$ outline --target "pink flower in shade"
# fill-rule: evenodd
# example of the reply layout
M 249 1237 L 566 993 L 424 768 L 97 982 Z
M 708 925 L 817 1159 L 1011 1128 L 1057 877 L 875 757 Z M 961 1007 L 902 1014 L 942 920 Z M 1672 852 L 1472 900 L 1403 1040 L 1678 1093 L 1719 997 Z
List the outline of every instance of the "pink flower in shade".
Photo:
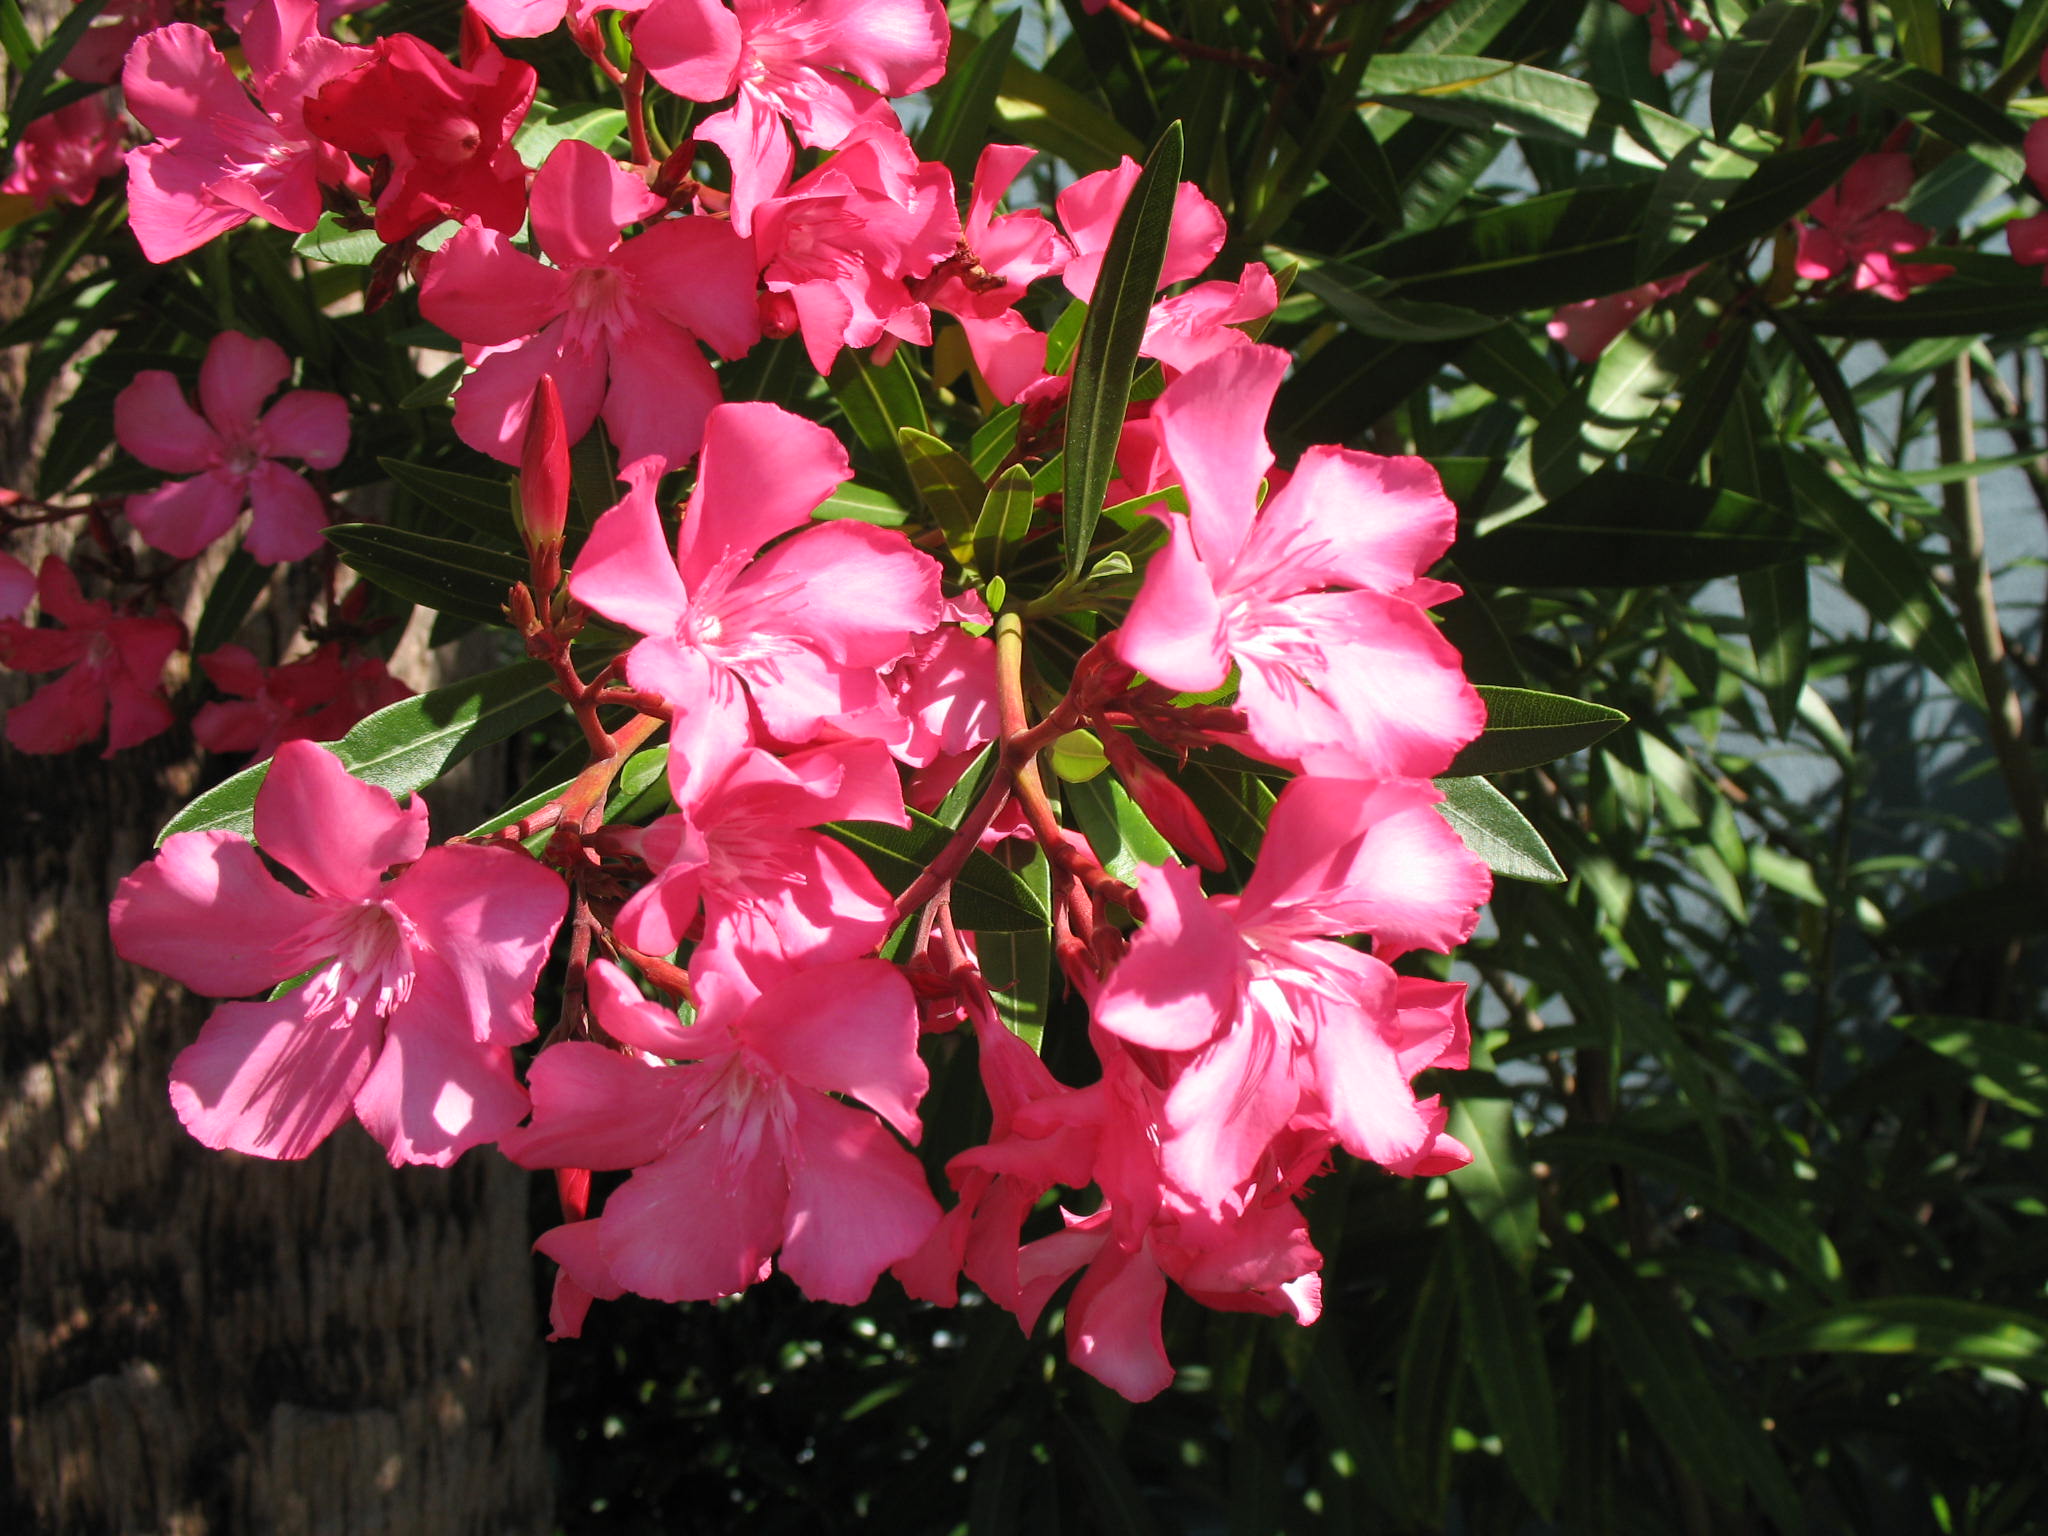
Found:
M 345 456 L 349 433 L 347 402 L 329 391 L 290 390 L 259 415 L 262 403 L 291 373 L 290 360 L 275 342 L 230 331 L 215 336 L 202 367 L 198 390 L 204 417 L 192 409 L 174 375 L 162 370 L 143 370 L 115 399 L 115 437 L 124 450 L 154 468 L 193 476 L 128 499 L 127 515 L 151 546 L 180 558 L 192 557 L 230 528 L 245 505 L 254 508 L 244 547 L 260 563 L 303 559 L 321 548 L 327 519 L 321 496 L 311 485 L 278 462 L 279 457 L 298 458 L 312 468 L 331 469 Z
M 121 170 L 125 128 L 109 94 L 103 93 L 78 100 L 30 123 L 16 149 L 13 169 L 0 184 L 0 193 L 28 196 L 37 212 L 59 199 L 83 206 L 94 197 L 100 180 Z
M 707 416 L 720 399 L 716 378 L 698 348 L 700 339 L 729 360 L 743 355 L 760 336 L 753 250 L 724 220 L 703 216 L 658 220 L 633 239 L 620 239 L 624 225 L 657 218 L 663 206 L 646 185 L 595 147 L 572 139 L 556 146 L 533 182 L 531 212 L 534 237 L 555 265 L 545 266 L 472 218 L 436 255 L 419 292 L 422 314 L 466 343 L 465 354 L 476 367 L 456 392 L 454 425 L 463 441 L 510 464 L 519 462 L 531 395 L 541 374 L 554 376 L 570 440 L 582 437 L 601 412 L 625 462 L 656 455 L 665 469 L 685 463 L 697 450 Z
M 1864 155 L 1852 165 L 1841 183 L 1811 203 L 1806 214 L 1815 222 L 1800 227 L 1796 263 L 1797 275 L 1812 281 L 1827 281 L 1847 271 L 1853 272 L 1852 288 L 1896 301 L 1905 299 L 1912 288 L 1927 285 L 1954 273 L 1953 267 L 1940 264 L 1904 264 L 1894 257 L 1926 246 L 1933 233 L 1891 207 L 1909 195 L 1914 178 L 1911 156 L 1902 151 Z
M 1153 556 L 1115 647 L 1122 660 L 1174 690 L 1202 693 L 1219 687 L 1236 665 L 1252 751 L 1301 772 L 1343 777 L 1426 777 L 1440 772 L 1484 724 L 1484 708 L 1425 609 L 1456 590 L 1421 574 L 1445 552 L 1455 532 L 1455 513 L 1434 470 L 1419 458 L 1370 455 L 1336 447 L 1311 447 L 1287 482 L 1260 507 L 1256 496 L 1272 459 L 1261 425 L 1289 359 L 1277 349 L 1256 344 L 1231 348 L 1182 374 L 1160 397 L 1151 416 L 1185 491 L 1190 515 L 1159 511 L 1170 542 Z
M 36 595 L 36 574 L 19 559 L 0 549 L 0 620 L 19 618 Z
M 158 685 L 164 665 L 185 642 L 184 625 L 168 616 L 120 616 L 105 602 L 84 600 L 71 568 L 52 555 L 43 560 L 36 586 L 43 614 L 62 628 L 34 628 L 14 618 L 0 619 L 0 667 L 26 674 L 69 669 L 7 713 L 5 738 L 20 751 L 47 754 L 70 751 L 106 731 L 105 757 L 157 735 L 172 724 L 174 716 Z
M 584 1291 L 604 1296 L 623 1289 L 667 1301 L 711 1299 L 741 1291 L 770 1274 L 778 1252 L 783 1270 L 813 1299 L 849 1303 L 866 1299 L 881 1271 L 920 1247 L 940 1215 L 921 1168 L 882 1123 L 915 1142 L 921 1129 L 915 1110 L 929 1083 L 917 1046 L 916 1000 L 900 973 L 882 961 L 857 960 L 780 974 L 758 988 L 718 974 L 702 979 L 696 1023 L 685 1028 L 669 1010 L 644 1001 L 620 970 L 601 960 L 589 972 L 590 995 L 601 1027 L 644 1060 L 581 1041 L 549 1047 L 531 1067 L 534 1121 L 503 1139 L 503 1151 L 524 1166 L 634 1170 L 586 1232 L 545 1234 L 538 1247 L 572 1264 Z
M 691 964 L 696 973 L 773 974 L 797 964 L 813 965 L 859 957 L 876 949 L 897 921 L 891 897 L 850 849 L 812 828 L 846 820 L 908 826 L 900 781 L 886 750 L 878 742 L 846 742 L 811 748 L 780 758 L 750 747 L 719 765 L 694 764 L 678 812 L 616 838 L 644 858 L 655 877 L 627 902 L 617 920 L 617 934 L 637 951 L 658 956 L 674 951 L 702 911 L 704 932 Z
M 716 0 L 655 0 L 633 27 L 634 52 L 658 82 L 681 97 L 706 103 L 734 96 L 734 105 L 694 126 L 695 136 L 724 150 L 732 168 L 732 220 L 742 234 L 751 233 L 754 209 L 783 189 L 795 161 L 785 121 L 805 145 L 830 149 L 842 145 L 862 124 L 895 122 L 883 98 L 907 95 L 934 83 L 943 75 L 950 30 L 941 0 L 736 0 L 732 11 Z
M 1648 17 L 1651 34 L 1649 60 L 1653 73 L 1664 74 L 1679 62 L 1681 55 L 1669 36 L 1674 23 L 1682 36 L 1691 41 L 1698 41 L 1709 35 L 1705 22 L 1687 11 L 1683 0 L 1619 0 L 1624 8 L 1635 15 Z
M 1194 872 L 1175 867 L 1140 872 L 1147 921 L 1096 999 L 1096 1022 L 1129 1044 L 1165 1054 L 1159 1153 L 1166 1178 L 1207 1211 L 1221 1212 L 1240 1200 L 1242 1186 L 1290 1126 L 1318 1124 L 1349 1151 L 1403 1174 L 1442 1172 L 1470 1158 L 1443 1134 L 1446 1113 L 1435 1098 L 1418 1102 L 1408 1084 L 1424 1067 L 1465 1064 L 1464 987 L 1397 977 L 1387 962 L 1413 947 L 1446 950 L 1469 937 L 1490 887 L 1489 872 L 1433 809 L 1441 794 L 1424 781 L 1293 780 L 1275 808 L 1264 852 L 1242 896 L 1204 898 Z M 1375 941 L 1371 956 L 1334 940 L 1348 933 L 1368 933 Z
M 993 619 L 980 595 L 971 590 L 942 602 L 941 625 L 914 639 L 908 653 L 880 673 L 887 701 L 873 712 L 844 719 L 840 725 L 850 737 L 882 741 L 897 761 L 920 769 L 944 758 L 966 755 L 995 737 L 1000 719 L 994 645 L 987 637 L 967 634 L 961 624 L 990 625 Z
M 364 653 L 350 654 L 340 643 L 329 641 L 307 656 L 274 668 L 264 668 L 244 646 L 224 645 L 198 659 L 208 678 L 232 700 L 206 703 L 193 720 L 193 736 L 206 751 L 222 754 L 248 753 L 251 762 L 270 756 L 282 742 L 291 740 L 334 741 L 374 711 L 412 695 L 414 690 L 390 675 L 380 657 Z
M 376 230 L 381 240 L 395 242 L 445 218 L 475 217 L 483 226 L 509 236 L 517 233 L 526 217 L 526 169 L 510 142 L 532 102 L 538 77 L 531 65 L 509 59 L 487 40 L 471 67 L 459 68 L 409 33 L 379 38 L 370 57 L 350 72 L 328 81 L 304 106 L 307 128 L 328 142 L 362 157 L 389 159 L 389 175 L 377 199 Z
M 1548 336 L 1564 345 L 1567 351 L 1581 363 L 1592 363 L 1644 312 L 1661 300 L 1682 290 L 1698 269 L 1669 279 L 1647 283 L 1617 294 L 1560 306 L 1546 328 Z
M 950 175 L 942 165 L 919 162 L 903 134 L 892 126 L 865 127 L 822 167 L 756 209 L 753 234 L 766 288 L 789 304 L 788 325 L 801 329 L 808 357 L 821 374 L 828 374 L 841 346 L 870 347 L 886 335 L 927 346 L 931 339 L 930 311 L 908 289 L 904 279 L 924 276 L 958 248 L 959 230 Z
M 249 96 L 204 30 L 179 22 L 141 37 L 129 54 L 121 77 L 128 109 L 158 141 L 127 152 L 131 225 L 146 256 L 155 263 L 174 259 L 256 216 L 294 232 L 311 230 L 323 209 L 322 182 L 344 185 L 360 177 L 337 151 L 312 138 L 299 115 L 305 96 L 366 58 L 368 53 L 311 33 L 308 0 L 272 0 L 254 11 L 243 39 L 260 105 Z
M 2009 221 L 2006 227 L 2009 249 L 2015 262 L 2024 265 L 2048 265 L 2048 212 Z M 2048 119 L 2035 122 L 2029 129 L 2024 144 L 2027 176 L 2038 196 L 2048 199 Z M 2044 282 L 2048 282 L 2048 272 L 2044 272 Z
M 60 69 L 74 80 L 105 84 L 112 83 L 121 75 L 123 60 L 138 38 L 169 23 L 173 17 L 173 0 L 108 0 L 66 57 Z
M 254 827 L 263 849 L 309 888 L 303 896 L 273 877 L 250 842 L 230 832 L 177 833 L 120 886 L 109 917 L 118 953 L 210 997 L 244 997 L 310 971 L 307 981 L 273 1000 L 224 1003 L 172 1066 L 171 1101 L 185 1127 L 203 1144 L 274 1158 L 302 1158 L 353 1111 L 396 1164 L 449 1165 L 469 1147 L 504 1136 L 527 1112 L 508 1048 L 533 1037 L 532 992 L 566 903 L 562 879 L 516 848 L 455 845 L 427 848 L 427 810 L 418 798 L 402 810 L 387 791 L 351 778 L 331 754 L 305 741 L 281 745 L 254 803 Z
M 570 592 L 593 611 L 645 636 L 626 656 L 626 675 L 633 686 L 667 699 L 675 709 L 669 773 L 678 805 L 690 804 L 701 778 L 751 742 L 755 717 L 778 743 L 799 744 L 816 739 L 830 722 L 868 713 L 887 701 L 880 675 L 940 621 L 939 566 L 896 532 L 849 520 L 809 526 L 811 512 L 850 472 L 845 450 L 831 431 L 767 403 L 720 405 L 709 417 L 697 478 L 671 552 L 655 505 L 650 465 L 628 466 L 629 495 L 599 518 L 571 574 Z

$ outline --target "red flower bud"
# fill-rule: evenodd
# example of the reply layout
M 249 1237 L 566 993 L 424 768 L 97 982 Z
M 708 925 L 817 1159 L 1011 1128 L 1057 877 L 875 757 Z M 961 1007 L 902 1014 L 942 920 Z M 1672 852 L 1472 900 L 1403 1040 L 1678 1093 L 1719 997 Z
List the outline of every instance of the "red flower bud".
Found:
M 554 557 L 553 572 L 559 574 L 559 553 L 565 529 L 571 480 L 569 443 L 558 391 L 551 374 L 541 375 L 531 397 L 523 441 L 519 487 L 520 530 L 536 569 L 536 590 L 544 596 L 556 584 L 541 574 L 543 558 Z

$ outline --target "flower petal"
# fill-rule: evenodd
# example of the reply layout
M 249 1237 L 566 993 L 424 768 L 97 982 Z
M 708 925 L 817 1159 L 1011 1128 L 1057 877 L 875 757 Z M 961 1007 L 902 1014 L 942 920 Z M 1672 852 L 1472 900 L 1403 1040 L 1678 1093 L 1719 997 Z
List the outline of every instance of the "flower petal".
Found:
M 308 1021 L 303 998 L 288 996 L 273 1002 L 228 1003 L 217 1009 L 194 1043 L 179 1053 L 171 1069 L 170 1099 L 181 1122 L 200 1143 L 269 1158 L 300 1159 L 311 1153 L 344 1118 L 382 1043 L 382 1022 L 365 1009 L 354 1021 Z
M 249 841 L 233 834 L 217 831 L 174 834 L 165 840 L 154 858 L 121 881 L 108 916 L 117 952 L 127 961 L 167 974 L 194 991 L 213 996 L 236 997 L 263 991 L 294 973 L 279 957 L 297 935 L 321 916 L 315 904 L 285 887 L 270 873 Z
M 304 740 L 280 745 L 254 804 L 254 827 L 258 845 L 307 881 L 317 894 L 359 901 L 376 898 L 384 871 L 392 864 L 417 860 L 425 848 L 428 831 L 427 805 L 416 796 L 408 808 L 400 809 L 390 792 L 352 777 L 332 753 Z

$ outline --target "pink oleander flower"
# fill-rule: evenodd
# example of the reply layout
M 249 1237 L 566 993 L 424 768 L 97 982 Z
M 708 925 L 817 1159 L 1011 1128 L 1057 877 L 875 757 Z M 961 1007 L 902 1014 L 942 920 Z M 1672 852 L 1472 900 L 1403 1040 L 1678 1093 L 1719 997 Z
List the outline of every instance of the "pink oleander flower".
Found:
M 547 267 L 474 219 L 437 252 L 419 292 L 422 314 L 466 343 L 465 354 L 476 367 L 456 391 L 454 425 L 462 441 L 509 464 L 519 462 L 530 402 L 540 375 L 554 376 L 570 441 L 581 438 L 601 412 L 624 462 L 655 456 L 667 470 L 696 454 L 706 418 L 720 398 L 718 382 L 697 346 L 700 340 L 730 360 L 744 355 L 760 336 L 753 249 L 726 221 L 706 216 L 659 219 L 662 204 L 643 182 L 594 147 L 572 139 L 556 146 L 532 183 L 531 217 L 535 239 L 555 265 Z M 625 225 L 655 219 L 638 237 L 620 239 Z
M 1264 851 L 1241 897 L 1203 897 L 1194 871 L 1146 868 L 1138 879 L 1148 921 L 1103 985 L 1094 1010 L 1098 1025 L 1131 1044 L 1166 1054 L 1154 1077 L 1165 1087 L 1158 1132 L 1165 1177 L 1203 1209 L 1220 1213 L 1242 1199 L 1242 1187 L 1288 1128 L 1316 1124 L 1352 1153 L 1404 1174 L 1443 1172 L 1470 1160 L 1462 1147 L 1443 1135 L 1446 1113 L 1435 1097 L 1418 1102 L 1409 1085 L 1421 1069 L 1465 1065 L 1464 987 L 1397 976 L 1387 962 L 1416 947 L 1445 951 L 1469 937 L 1490 887 L 1490 873 L 1434 810 L 1442 794 L 1426 782 L 1299 778 L 1288 785 L 1274 810 Z M 1374 938 L 1372 955 L 1335 941 L 1355 932 Z
M 923 90 L 943 76 L 949 35 L 945 6 L 938 0 L 737 0 L 730 11 L 717 0 L 654 0 L 633 28 L 634 52 L 660 84 L 683 97 L 704 103 L 735 97 L 733 106 L 696 124 L 695 137 L 723 149 L 732 167 L 732 220 L 738 232 L 750 235 L 755 208 L 784 189 L 795 159 L 784 122 L 805 146 L 839 148 L 863 123 L 895 123 L 884 99 Z
M 921 345 L 931 344 L 930 312 L 908 287 L 905 278 L 922 277 L 958 248 L 959 230 L 950 175 L 943 165 L 919 162 L 907 139 L 893 125 L 862 128 L 838 153 L 782 196 L 766 199 L 757 207 L 752 231 L 765 287 L 789 305 L 789 315 L 779 334 L 800 328 L 808 357 L 820 374 L 828 374 L 841 347 L 868 347 L 889 336 Z
M 896 532 L 849 520 L 809 526 L 811 511 L 851 474 L 844 447 L 830 431 L 767 403 L 721 404 L 709 417 L 696 481 L 671 552 L 653 498 L 653 466 L 628 466 L 629 495 L 599 518 L 570 576 L 570 592 L 591 610 L 645 636 L 625 658 L 629 683 L 669 701 L 675 710 L 669 771 L 678 805 L 690 802 L 699 778 L 752 743 L 756 717 L 770 739 L 790 746 L 814 740 L 834 721 L 870 713 L 888 702 L 880 675 L 940 622 L 940 567 Z
M 194 556 L 230 528 L 245 505 L 253 509 L 244 545 L 253 559 L 267 564 L 306 558 L 322 547 L 327 518 L 321 495 L 277 459 L 295 457 L 314 469 L 329 469 L 342 462 L 349 437 L 348 406 L 341 396 L 326 391 L 290 390 L 259 415 L 263 401 L 290 376 L 291 362 L 275 342 L 230 331 L 215 336 L 201 369 L 198 393 L 205 416 L 193 411 L 174 375 L 162 370 L 143 370 L 115 399 L 115 437 L 124 450 L 154 468 L 192 476 L 128 499 L 126 513 L 150 546 L 183 559 Z
M 515 847 L 427 846 L 427 810 L 418 798 L 402 810 L 387 791 L 351 778 L 332 754 L 306 741 L 281 745 L 254 803 L 254 829 L 262 848 L 308 887 L 303 896 L 271 875 L 252 843 L 227 831 L 176 833 L 120 887 L 109 917 L 117 952 L 206 996 L 242 997 L 310 972 L 304 983 L 272 1000 L 225 1002 L 172 1065 L 170 1101 L 187 1129 L 203 1144 L 273 1158 L 304 1158 L 352 1111 L 397 1164 L 449 1165 L 467 1149 L 510 1132 L 528 1109 L 508 1049 L 534 1036 L 532 991 L 567 901 L 561 878 Z
M 1664 74 L 1679 62 L 1681 55 L 1671 40 L 1670 32 L 1674 23 L 1682 36 L 1691 41 L 1700 41 L 1709 34 L 1704 21 L 1686 11 L 1684 0 L 1619 0 L 1624 8 L 1634 15 L 1647 16 L 1651 33 L 1649 60 L 1653 73 Z
M 872 741 L 828 744 L 777 757 L 750 747 L 719 764 L 693 763 L 678 811 L 613 839 L 646 860 L 654 878 L 628 900 L 615 922 L 618 936 L 640 952 L 663 957 L 675 950 L 702 911 L 702 936 L 691 963 L 693 974 L 759 975 L 860 957 L 878 948 L 896 922 L 893 899 L 852 851 L 814 828 L 846 820 L 908 826 L 900 780 L 884 746 Z
M 586 32 L 599 13 L 606 11 L 637 13 L 646 9 L 654 0 L 469 0 L 469 9 L 500 36 L 527 38 L 545 36 L 567 19 L 573 32 Z
M 1024 145 L 988 144 L 977 159 L 968 212 L 961 233 L 961 261 L 943 270 L 923 295 L 932 307 L 964 317 L 992 318 L 1011 308 L 1037 279 L 1059 273 L 1074 255 L 1073 246 L 1040 211 L 1029 209 L 998 215 L 995 211 L 1006 191 L 1036 151 Z
M 1560 306 L 1546 328 L 1548 336 L 1561 343 L 1577 361 L 1593 363 L 1634 322 L 1635 318 L 1661 300 L 1682 290 L 1698 269 L 1672 278 L 1648 283 L 1616 294 Z
M 306 126 L 325 141 L 359 156 L 389 159 L 389 175 L 377 199 L 376 229 L 380 239 L 393 243 L 444 219 L 476 218 L 483 226 L 508 236 L 516 234 L 526 218 L 526 170 L 511 142 L 533 99 L 538 77 L 531 65 L 509 59 L 488 41 L 469 68 L 459 68 L 413 35 L 380 37 L 368 59 L 344 75 L 330 80 L 305 105 Z
M 1157 511 L 1170 542 L 1153 556 L 1115 647 L 1123 661 L 1178 692 L 1206 692 L 1221 686 L 1235 665 L 1252 751 L 1297 771 L 1337 777 L 1426 777 L 1439 773 L 1483 725 L 1485 709 L 1425 610 L 1457 590 L 1422 576 L 1450 545 L 1457 518 L 1434 470 L 1419 458 L 1370 455 L 1336 447 L 1311 447 L 1283 487 L 1260 506 L 1258 488 L 1273 460 L 1261 426 L 1290 358 L 1278 348 L 1252 344 L 1228 349 L 1182 375 L 1159 397 L 1151 416 L 1185 492 L 1190 514 Z
M 257 100 L 253 101 L 203 29 L 179 22 L 143 36 L 130 51 L 121 77 L 128 109 L 158 140 L 128 152 L 130 223 L 148 260 L 164 263 L 255 217 L 299 233 L 312 229 L 323 209 L 322 184 L 353 185 L 361 177 L 337 151 L 311 136 L 300 114 L 306 96 L 367 57 L 367 52 L 316 35 L 310 0 L 270 0 L 254 9 L 242 40 Z
M 915 1143 L 921 1131 L 916 1109 L 928 1086 L 911 987 L 881 960 L 856 960 L 779 974 L 758 987 L 718 974 L 701 980 L 696 1023 L 684 1027 L 669 1010 L 643 1000 L 622 971 L 602 960 L 590 967 L 589 987 L 598 1022 L 611 1037 L 645 1057 L 636 1060 L 592 1043 L 569 1042 L 546 1049 L 532 1066 L 533 1122 L 503 1138 L 503 1151 L 523 1166 L 634 1170 L 594 1220 L 546 1233 L 536 1246 L 568 1267 L 586 1296 L 632 1291 L 666 1301 L 711 1299 L 743 1290 L 769 1275 L 779 1254 L 782 1270 L 813 1299 L 849 1303 L 866 1299 L 881 1272 L 920 1247 L 940 1216 L 920 1167 L 882 1122 Z M 573 1332 L 580 1318 L 557 1313 L 556 1332 Z
M 174 9 L 173 0 L 108 0 L 60 65 L 63 73 L 78 81 L 110 84 L 120 76 L 124 58 L 138 38 L 171 22 Z
M 109 94 L 103 93 L 78 100 L 30 123 L 16 148 L 13 169 L 0 184 L 0 193 L 28 196 L 36 212 L 58 199 L 82 206 L 92 201 L 101 179 L 121 171 L 124 123 Z
M 1115 226 L 1139 178 L 1141 166 L 1125 155 L 1117 167 L 1078 179 L 1056 195 L 1056 212 L 1076 255 L 1062 267 L 1060 277 L 1073 298 L 1089 301 Z M 1228 228 L 1220 211 L 1191 180 L 1179 183 L 1159 284 L 1165 286 L 1197 276 L 1220 251 Z
M 105 757 L 158 735 L 174 722 L 171 707 L 160 691 L 160 676 L 171 655 L 185 644 L 185 628 L 175 617 L 117 615 L 109 603 L 84 600 L 74 574 L 63 561 L 48 555 L 42 562 L 36 586 L 43 615 L 61 628 L 34 628 L 14 618 L 0 619 L 0 667 L 26 674 L 69 669 L 6 714 L 5 737 L 23 752 L 50 754 L 70 751 L 106 731 Z
M 2022 265 L 2048 265 L 2048 211 L 2013 220 L 2005 226 L 2009 248 L 2015 262 Z M 2038 196 L 2048 199 L 2048 119 L 2035 122 L 2029 129 L 2024 144 L 2027 176 Z M 2044 272 L 2044 282 L 2048 282 L 2048 272 Z
M 1952 275 L 1954 267 L 1935 263 L 1903 264 L 1894 258 L 1928 245 L 1933 233 L 1892 207 L 1911 192 L 1914 176 L 1910 154 L 1898 151 L 1864 155 L 1852 165 L 1841 183 L 1811 203 L 1806 214 L 1815 222 L 1800 227 L 1795 266 L 1799 276 L 1818 283 L 1852 271 L 1852 288 L 1896 301 L 1905 299 L 1911 290 Z
M 264 668 L 253 654 L 240 645 L 224 645 L 198 659 L 208 678 L 232 700 L 206 703 L 193 719 L 193 736 L 205 750 L 220 754 L 248 753 L 251 762 L 268 757 L 286 740 L 335 741 L 368 714 L 414 694 L 410 687 L 390 675 L 381 657 L 348 651 L 340 642 L 328 641 L 306 656 L 273 668 Z
M 18 619 L 36 596 L 37 581 L 35 572 L 12 554 L 0 549 L 0 620 Z

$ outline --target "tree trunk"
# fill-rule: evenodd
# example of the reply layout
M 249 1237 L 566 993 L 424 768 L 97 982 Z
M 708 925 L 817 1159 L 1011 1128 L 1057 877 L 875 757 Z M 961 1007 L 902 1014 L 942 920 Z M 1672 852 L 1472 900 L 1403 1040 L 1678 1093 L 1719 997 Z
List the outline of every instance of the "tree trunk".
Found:
M 374 1141 L 350 1122 L 304 1163 L 274 1163 L 204 1150 L 182 1130 L 167 1101 L 167 1068 L 214 1005 L 114 957 L 104 915 L 115 884 L 149 854 L 154 833 L 190 790 L 195 764 L 183 729 L 105 762 L 90 747 L 60 758 L 29 758 L 0 745 L 7 796 L 0 827 L 0 1324 L 5 1330 L 7 1436 L 0 1478 L 0 1527 L 27 1533 L 513 1533 L 551 1530 L 550 1483 L 542 1441 L 544 1365 L 528 1247 L 527 1176 L 484 1150 L 450 1170 L 390 1170 Z M 37 423 L 19 419 L 20 355 L 0 366 L 0 483 L 23 485 Z M 22 255 L 0 277 L 0 320 L 20 302 Z M 0 674 L 0 706 L 19 702 L 39 680 Z

